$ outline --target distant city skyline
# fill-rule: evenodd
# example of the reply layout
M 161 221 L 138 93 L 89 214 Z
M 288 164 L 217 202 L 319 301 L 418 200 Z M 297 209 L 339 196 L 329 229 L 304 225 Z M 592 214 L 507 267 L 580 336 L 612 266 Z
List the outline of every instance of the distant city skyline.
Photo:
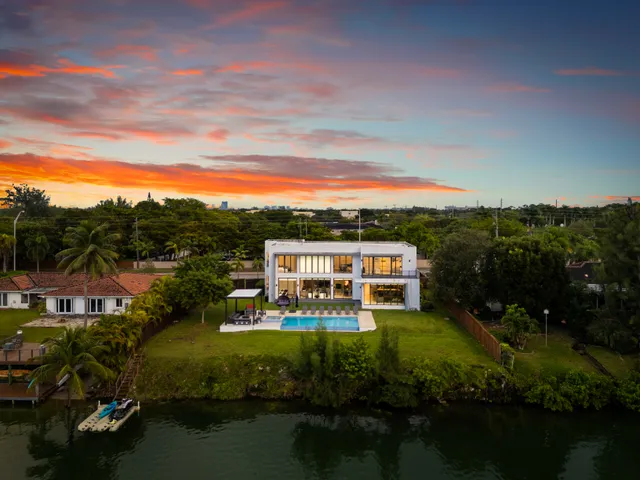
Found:
M 0 190 L 19 182 L 47 190 L 56 205 L 86 207 L 119 195 L 136 202 L 146 198 L 193 197 L 215 206 L 287 205 L 293 208 L 476 205 L 486 206 L 535 204 L 598 205 L 640 198 L 640 5 L 636 2 L 504 2 L 465 1 L 323 0 L 7 0 L 0 11 Z

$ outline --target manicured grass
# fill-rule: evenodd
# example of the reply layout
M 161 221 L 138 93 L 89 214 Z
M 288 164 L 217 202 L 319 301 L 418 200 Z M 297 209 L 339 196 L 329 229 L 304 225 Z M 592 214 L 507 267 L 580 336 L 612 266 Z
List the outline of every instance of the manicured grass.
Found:
M 25 342 L 40 342 L 46 338 L 54 336 L 63 329 L 59 328 L 33 327 L 21 327 L 21 325 L 29 322 L 39 317 L 39 313 L 34 310 L 9 309 L 7 310 L 0 310 L 0 337 L 5 338 L 9 336 L 15 335 L 17 330 L 22 329 Z
M 572 369 L 580 369 L 589 372 L 598 372 L 586 358 L 575 351 L 571 348 L 574 341 L 565 331 L 557 330 L 549 333 L 548 342 L 548 346 L 545 346 L 545 338 L 544 334 L 540 334 L 534 337 L 529 340 L 525 349 L 523 352 L 516 351 L 515 370 L 525 373 L 533 373 L 541 370 L 553 374 L 560 374 Z
M 635 365 L 640 359 L 637 355 L 633 354 L 629 355 L 622 355 L 605 347 L 589 345 L 587 349 L 589 353 L 599 361 L 613 376 L 620 378 L 624 377 Z
M 221 333 L 217 330 L 224 318 L 224 305 L 220 304 L 206 311 L 204 326 L 200 322 L 200 312 L 193 312 L 179 323 L 158 334 L 145 345 L 146 353 L 153 357 L 186 358 L 190 357 L 201 358 L 209 356 L 239 354 L 247 355 L 264 354 L 271 354 L 293 356 L 298 349 L 301 332 L 267 331 L 256 331 L 237 333 Z M 400 352 L 402 357 L 419 356 L 435 359 L 447 357 L 469 364 L 496 365 L 492 359 L 472 337 L 452 320 L 445 320 L 447 314 L 443 312 L 424 313 L 420 312 L 388 311 L 374 311 L 374 318 L 379 328 L 383 322 L 399 331 Z M 379 341 L 380 334 L 378 330 L 374 332 L 352 333 L 330 333 L 343 341 L 350 341 L 360 336 L 364 337 L 372 348 L 376 348 Z M 266 305 L 264 309 L 278 309 L 273 305 Z M 239 302 L 239 306 L 243 306 L 248 302 Z

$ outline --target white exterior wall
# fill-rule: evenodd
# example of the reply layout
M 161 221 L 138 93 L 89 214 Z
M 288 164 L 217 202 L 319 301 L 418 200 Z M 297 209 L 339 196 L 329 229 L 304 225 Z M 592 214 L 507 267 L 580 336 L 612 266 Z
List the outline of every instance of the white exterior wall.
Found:
M 46 297 L 46 304 L 47 312 L 51 314 L 62 315 L 84 315 L 84 297 Z M 105 305 L 105 310 L 103 313 L 107 314 L 122 313 L 125 309 L 125 305 L 131 303 L 133 297 L 89 297 L 89 299 L 94 298 L 103 298 Z M 57 313 L 57 302 L 59 298 L 72 298 L 73 312 L 67 313 Z M 122 308 L 115 307 L 117 298 L 122 298 Z M 100 315 L 95 313 L 90 313 L 90 315 Z
M 25 303 L 21 303 L 22 297 L 22 292 L 0 292 L 0 296 L 1 295 L 7 294 L 7 306 L 0 305 L 0 309 L 28 309 L 29 306 L 29 302 Z
M 416 247 L 407 243 L 365 242 L 307 242 L 296 240 L 266 240 L 265 245 L 265 280 L 268 286 L 267 293 L 269 302 L 274 302 L 277 298 L 278 293 L 277 286 L 278 279 L 298 279 L 298 295 L 300 287 L 300 281 L 306 278 L 330 278 L 332 293 L 335 279 L 348 279 L 353 280 L 352 299 L 356 301 L 362 301 L 363 283 L 385 283 L 385 278 L 391 283 L 405 283 L 405 305 L 367 305 L 362 307 L 385 309 L 407 309 L 411 310 L 420 308 L 420 282 L 418 277 L 410 278 L 391 275 L 387 277 L 362 278 L 362 256 L 401 256 L 403 273 L 413 272 L 417 270 L 417 254 Z M 277 255 L 328 255 L 332 257 L 339 255 L 349 255 L 353 257 L 352 266 L 352 273 L 334 273 L 332 268 L 330 273 L 286 273 L 278 272 Z M 306 300 L 301 298 L 300 303 Z

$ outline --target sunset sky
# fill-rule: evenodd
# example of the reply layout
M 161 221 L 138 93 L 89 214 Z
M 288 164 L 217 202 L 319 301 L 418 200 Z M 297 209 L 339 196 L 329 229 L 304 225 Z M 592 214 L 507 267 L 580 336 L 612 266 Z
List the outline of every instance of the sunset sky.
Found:
M 154 198 L 191 196 L 215 205 L 227 199 L 232 207 L 279 204 L 295 207 L 351 207 L 475 205 L 546 203 L 596 205 L 640 195 L 640 8 L 637 1 L 573 1 L 259 0 L 0 0 L 0 188 L 23 182 L 48 190 L 55 205 L 90 206 L 105 198 L 121 195 L 137 203 L 151 193 Z

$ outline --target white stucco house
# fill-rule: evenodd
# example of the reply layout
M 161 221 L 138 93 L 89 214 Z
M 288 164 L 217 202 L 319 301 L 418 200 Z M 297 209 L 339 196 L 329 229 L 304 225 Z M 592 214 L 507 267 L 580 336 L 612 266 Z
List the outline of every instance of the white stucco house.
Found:
M 84 315 L 84 274 L 76 274 L 67 276 L 62 273 L 31 273 L 29 274 L 0 279 L 0 308 L 28 308 L 31 302 L 44 298 L 46 302 L 47 312 L 51 314 L 70 315 Z M 123 311 L 135 296 L 148 290 L 153 282 L 159 277 L 155 275 L 134 273 L 123 273 L 118 276 L 111 276 L 88 282 L 89 314 L 110 314 Z
M 278 297 L 285 295 L 291 298 L 298 296 L 300 303 L 321 301 L 354 301 L 369 309 L 397 309 L 418 310 L 420 306 L 420 285 L 416 246 L 403 242 L 345 242 L 290 240 L 266 240 L 265 245 L 265 288 L 270 302 L 275 302 Z

